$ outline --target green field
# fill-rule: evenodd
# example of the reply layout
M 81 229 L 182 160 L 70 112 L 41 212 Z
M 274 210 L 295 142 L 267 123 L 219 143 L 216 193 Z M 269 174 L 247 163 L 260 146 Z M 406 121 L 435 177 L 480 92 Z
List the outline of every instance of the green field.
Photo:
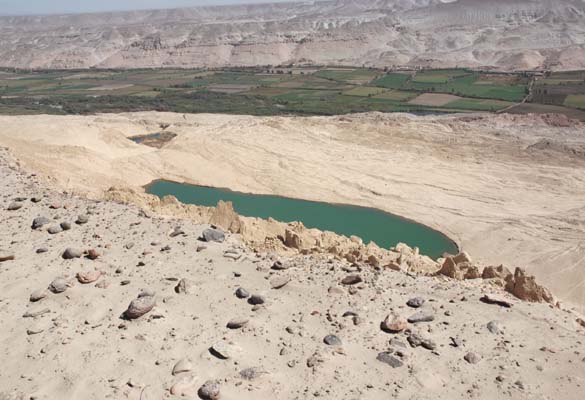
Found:
M 530 78 L 522 74 L 501 74 L 460 69 L 443 69 L 393 72 L 369 68 L 283 68 L 236 68 L 212 70 L 194 69 L 81 70 L 73 71 L 38 71 L 28 72 L 8 70 L 0 71 L 0 114 L 26 114 L 37 113 L 60 114 L 89 114 L 94 113 L 156 110 L 189 113 L 233 113 L 255 115 L 335 115 L 349 113 L 374 111 L 389 112 L 444 112 L 497 111 L 522 101 L 527 94 Z M 561 94 L 541 96 L 546 99 L 553 98 L 557 106 L 584 108 L 585 72 L 569 72 L 550 76 L 536 81 L 535 88 L 560 88 Z M 451 94 L 462 98 L 442 106 L 420 105 L 410 104 L 409 101 L 424 93 Z

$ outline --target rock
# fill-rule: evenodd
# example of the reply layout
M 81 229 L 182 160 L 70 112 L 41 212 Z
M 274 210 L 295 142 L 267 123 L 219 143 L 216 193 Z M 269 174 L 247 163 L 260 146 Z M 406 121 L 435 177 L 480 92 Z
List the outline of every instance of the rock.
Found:
M 49 227 L 48 232 L 50 234 L 57 234 L 63 232 L 63 230 L 60 225 L 57 225 Z
M 466 361 L 471 364 L 477 364 L 480 360 L 481 362 L 481 356 L 476 353 L 472 352 L 468 352 L 464 357 L 465 361 Z
M 33 291 L 30 296 L 29 299 L 31 302 L 36 302 L 41 300 L 45 298 L 48 294 L 47 290 L 39 289 L 34 291 Z
M 83 254 L 83 251 L 79 249 L 75 248 L 67 248 L 62 255 L 62 258 L 67 259 L 81 258 Z
M 411 333 L 408 337 L 407 339 L 411 347 L 415 348 L 421 346 L 426 349 L 431 351 L 435 349 L 437 347 L 436 346 L 435 342 L 430 339 L 424 337 L 419 334 L 415 333 Z
M 33 221 L 31 227 L 31 228 L 36 230 L 47 224 L 51 222 L 48 218 L 44 217 L 36 217 Z
M 542 286 L 537 284 L 534 276 L 527 275 L 525 271 L 520 268 L 516 268 L 513 279 L 509 279 L 506 285 L 506 290 L 521 300 L 532 302 L 540 302 L 555 303 L 554 297 L 549 290 Z
M 38 203 L 42 201 L 42 197 L 38 196 L 35 196 L 31 198 L 31 202 L 36 203 Z
M 94 271 L 96 270 L 92 271 L 79 272 L 76 276 L 79 282 L 83 284 L 87 284 L 92 283 L 96 281 L 101 277 L 103 273 L 100 271 Z
M 285 236 L 284 245 L 287 247 L 296 249 L 300 250 L 302 246 L 302 241 L 300 236 L 295 232 L 289 229 L 285 229 Z
M 81 225 L 88 223 L 89 219 L 90 218 L 86 215 L 79 215 L 76 221 L 75 222 L 76 224 Z
M 493 304 L 508 308 L 512 307 L 513 303 L 505 298 L 501 296 L 494 294 L 486 294 L 480 298 L 480 302 L 481 301 L 487 304 Z
M 289 266 L 288 265 L 283 263 L 280 261 L 275 261 L 272 266 L 271 269 L 276 270 L 285 270 L 289 268 Z
M 487 323 L 487 328 L 491 333 L 495 334 L 499 334 L 503 333 L 503 331 L 500 324 L 496 321 L 491 321 Z
M 208 242 L 224 242 L 225 238 L 225 234 L 221 231 L 216 229 L 209 228 L 204 230 L 201 237 L 203 241 Z
M 226 259 L 227 258 L 231 259 L 235 261 L 239 260 L 242 256 L 243 255 L 236 250 L 232 249 L 229 250 L 225 251 L 223 255 Z
M 242 299 L 248 298 L 250 295 L 248 291 L 241 287 L 236 290 L 235 294 L 237 298 Z
M 266 303 L 264 302 L 266 301 L 264 296 L 256 294 L 252 295 L 251 295 L 248 301 L 251 305 L 258 305 Z
M 342 346 L 342 342 L 340 338 L 335 335 L 328 335 L 324 337 L 323 342 L 328 345 L 333 346 Z
M 186 359 L 181 359 L 181 360 L 177 362 L 174 366 L 172 371 L 172 375 L 175 376 L 178 374 L 191 371 L 193 367 L 190 361 Z
M 136 319 L 149 312 L 153 309 L 156 303 L 154 296 L 143 296 L 135 299 L 131 302 L 124 314 L 125 319 Z
M 130 242 L 125 244 L 124 248 L 128 250 L 132 249 L 135 245 L 135 243 L 134 242 Z
M 49 288 L 50 291 L 56 294 L 66 291 L 69 286 L 69 284 L 67 280 L 61 277 L 55 279 L 50 283 Z
M 389 314 L 384 320 L 381 325 L 382 330 L 391 333 L 396 333 L 400 332 L 404 330 L 409 326 L 407 320 L 395 314 Z
M 182 278 L 184 279 L 180 279 L 174 289 L 177 294 L 187 294 L 189 285 L 186 279 Z
M 241 378 L 250 381 L 254 380 L 260 376 L 266 374 L 267 372 L 257 367 L 250 367 L 252 368 L 247 368 L 240 371 L 239 374 Z
M 498 278 L 502 280 L 502 282 L 506 282 L 512 274 L 505 266 L 501 265 L 496 267 L 492 266 L 485 267 L 482 273 L 482 279 L 493 279 Z
M 430 322 L 434 320 L 434 315 L 429 311 L 419 311 L 411 316 L 407 319 L 409 323 Z
M 457 264 L 464 263 L 472 263 L 472 262 L 471 258 L 467 252 L 463 251 L 453 257 L 453 261 Z
M 396 368 L 400 367 L 404 365 L 402 361 L 396 357 L 395 357 L 389 352 L 380 352 L 377 356 L 377 360 L 389 365 L 394 368 Z
M 270 284 L 272 289 L 279 289 L 285 286 L 289 283 L 291 279 L 289 276 L 284 275 L 282 276 L 277 276 L 270 279 Z
M 577 318 L 576 321 L 581 327 L 585 328 L 585 320 L 581 318 Z
M 95 260 L 100 257 L 100 254 L 94 249 L 89 249 L 87 252 L 87 258 L 91 260 Z
M 362 282 L 363 281 L 360 275 L 349 275 L 342 279 L 341 283 L 345 285 L 354 285 Z
M 440 269 L 436 274 L 441 274 L 457 280 L 476 279 L 481 277 L 478 267 L 472 265 L 468 262 L 456 263 L 453 257 L 446 257 Z
M 220 200 L 214 210 L 210 218 L 209 223 L 215 226 L 221 227 L 223 229 L 233 233 L 240 233 L 242 229 L 242 223 L 238 214 L 234 210 L 232 202 L 225 202 Z
M 138 294 L 137 298 L 146 297 L 154 297 L 156 296 L 156 292 L 154 290 L 150 289 L 144 289 Z
M 61 221 L 60 226 L 63 231 L 67 231 L 71 229 L 72 226 L 71 225 L 69 222 L 62 222 Z
M 198 390 L 198 395 L 204 400 L 216 400 L 220 398 L 220 387 L 219 382 L 210 380 L 204 383 Z
M 180 228 L 182 227 L 176 226 L 172 232 L 171 232 L 169 236 L 172 238 L 173 238 L 180 235 L 184 235 L 186 233 Z
M 421 297 L 416 297 L 408 300 L 406 304 L 410 307 L 414 308 L 418 308 L 422 306 L 424 304 L 425 300 Z
M 13 202 L 8 206 L 7 210 L 10 211 L 15 211 L 20 209 L 23 207 L 23 203 L 21 202 Z
M 240 317 L 242 318 L 235 318 L 230 320 L 227 324 L 227 328 L 232 329 L 237 329 L 241 328 L 247 324 L 250 321 L 246 318 Z
M 15 258 L 14 254 L 10 253 L 4 252 L 0 250 L 0 262 L 12 261 L 16 259 Z
M 232 358 L 236 350 L 234 346 L 224 341 L 219 341 L 211 346 L 210 351 L 213 355 L 221 359 L 226 360 Z
M 44 248 L 40 248 L 36 250 L 37 255 L 38 254 L 47 253 L 48 251 L 48 249 L 43 247 Z

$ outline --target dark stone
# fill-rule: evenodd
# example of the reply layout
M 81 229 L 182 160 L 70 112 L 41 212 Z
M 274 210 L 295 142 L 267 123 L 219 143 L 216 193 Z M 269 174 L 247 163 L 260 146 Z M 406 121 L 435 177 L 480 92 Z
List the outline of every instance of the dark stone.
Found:
M 250 297 L 248 301 L 251 305 L 258 305 L 266 303 L 264 302 L 266 301 L 264 296 L 256 294 L 255 294 L 251 296 Z
M 36 217 L 33 221 L 31 227 L 33 229 L 38 229 L 47 224 L 51 222 L 50 221 L 48 218 L 44 217 Z
M 250 296 L 249 292 L 245 290 L 246 289 L 240 287 L 236 290 L 235 295 L 240 299 L 244 299 L 249 297 Z
M 409 323 L 430 322 L 434 320 L 434 316 L 431 312 L 427 311 L 421 311 L 414 314 L 407 319 Z
M 81 258 L 83 254 L 83 251 L 79 249 L 73 248 L 67 248 L 62 255 L 62 256 L 64 259 L 68 259 Z
M 342 342 L 340 338 L 335 335 L 327 335 L 323 340 L 325 344 L 333 346 L 341 346 L 342 344 Z
M 60 228 L 61 227 L 63 231 L 67 231 L 71 229 L 71 223 L 67 222 L 63 222 L 60 224 Z
M 419 297 L 415 297 L 408 300 L 406 304 L 410 307 L 414 308 L 418 308 L 422 306 L 423 305 L 425 301 L 423 298 Z
M 222 231 L 215 229 L 209 228 L 204 230 L 202 234 L 201 239 L 206 242 L 223 242 L 225 239 L 225 235 Z
M 342 279 L 341 283 L 345 285 L 352 285 L 360 283 L 363 281 L 360 275 L 349 275 Z
M 389 365 L 394 368 L 402 367 L 404 365 L 402 361 L 396 357 L 395 357 L 389 352 L 382 352 L 377 355 L 377 360 Z

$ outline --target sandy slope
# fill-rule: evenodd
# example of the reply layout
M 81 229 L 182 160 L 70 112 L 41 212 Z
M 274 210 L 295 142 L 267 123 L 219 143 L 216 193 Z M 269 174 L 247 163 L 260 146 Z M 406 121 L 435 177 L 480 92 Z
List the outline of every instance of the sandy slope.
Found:
M 197 238 L 206 226 L 145 215 L 135 207 L 74 197 L 44 183 L 42 177 L 22 172 L 4 150 L 0 149 L 0 258 L 11 253 L 15 259 L 0 262 L 0 357 L 0 400 L 105 399 L 197 399 L 196 391 L 208 380 L 218 380 L 222 399 L 384 399 L 554 399 L 581 400 L 585 381 L 582 339 L 585 327 L 580 325 L 575 314 L 542 304 L 523 303 L 501 293 L 514 307 L 506 308 L 479 301 L 482 294 L 499 290 L 483 279 L 455 283 L 444 278 L 414 277 L 390 270 L 362 269 L 343 262 L 317 257 L 297 257 L 281 260 L 290 269 L 274 272 L 270 255 L 253 253 L 232 235 L 223 243 L 207 243 L 205 249 Z M 380 330 L 380 323 L 391 311 L 406 318 L 420 311 L 433 317 L 434 321 L 409 323 L 405 332 L 391 334 Z M 128 321 L 120 318 L 131 300 L 145 290 L 155 293 L 156 307 L 138 319 Z M 61 255 L 66 248 L 96 249 L 100 256 L 93 261 L 84 257 L 65 261 Z M 59 276 L 70 284 L 63 293 L 44 292 L 44 298 L 32 303 L 29 298 L 33 292 L 45 290 Z M 233 294 L 240 287 L 265 297 L 265 304 L 256 308 Z M 74 276 L 97 270 L 106 274 L 90 284 L 80 284 Z M 363 283 L 351 286 L 339 284 L 350 273 L 361 275 Z M 41 229 L 31 230 L 31 221 L 41 215 L 51 221 Z M 68 221 L 72 229 L 51 235 L 46 229 Z M 226 324 L 235 317 L 249 321 L 240 329 L 227 329 Z M 291 282 L 279 289 L 270 288 L 275 278 L 288 276 Z M 405 304 L 416 295 L 425 301 L 418 310 Z M 394 368 L 376 359 L 384 352 L 391 353 Z M 323 338 L 333 333 L 342 343 L 326 346 Z M 187 293 L 175 292 L 179 279 L 186 279 Z M 212 345 L 230 358 L 222 360 L 208 350 Z M 8 207 L 18 198 L 22 208 L 10 211 Z M 74 223 L 80 214 L 88 218 L 84 225 Z M 181 362 L 183 372 L 173 374 L 174 366 Z M 180 225 L 183 234 L 169 235 Z M 417 346 L 416 335 L 424 340 L 424 346 Z M 170 395 L 171 390 L 189 396 Z M 73 169 L 61 163 L 58 168 Z
M 562 299 L 579 305 L 581 311 L 585 302 L 585 204 L 585 161 L 582 154 L 585 137 L 583 125 L 556 127 L 532 116 L 437 116 L 418 117 L 398 114 L 386 115 L 376 114 L 326 118 L 296 118 L 138 113 L 134 114 L 76 117 L 41 116 L 0 118 L 0 144 L 11 148 L 26 166 L 55 178 L 60 185 L 71 190 L 98 192 L 113 185 L 141 186 L 154 179 L 163 178 L 257 193 L 276 194 L 300 198 L 374 206 L 421 222 L 445 232 L 458 241 L 463 248 L 485 264 L 525 267 Z M 133 144 L 126 136 L 157 132 L 161 123 L 171 123 L 170 130 L 179 136 L 161 150 Z

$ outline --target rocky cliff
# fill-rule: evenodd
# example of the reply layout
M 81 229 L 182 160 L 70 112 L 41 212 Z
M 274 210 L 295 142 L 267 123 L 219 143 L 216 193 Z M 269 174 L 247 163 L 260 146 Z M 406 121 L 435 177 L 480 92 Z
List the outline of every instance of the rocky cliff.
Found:
M 205 67 L 270 65 L 291 63 L 364 65 L 375 66 L 493 67 L 506 70 L 539 68 L 576 69 L 585 67 L 585 2 L 581 0 L 522 0 L 513 2 L 500 0 L 479 1 L 475 0 L 337 0 L 324 1 L 128 12 L 76 15 L 0 18 L 0 65 L 6 67 L 33 68 L 80 68 Z

